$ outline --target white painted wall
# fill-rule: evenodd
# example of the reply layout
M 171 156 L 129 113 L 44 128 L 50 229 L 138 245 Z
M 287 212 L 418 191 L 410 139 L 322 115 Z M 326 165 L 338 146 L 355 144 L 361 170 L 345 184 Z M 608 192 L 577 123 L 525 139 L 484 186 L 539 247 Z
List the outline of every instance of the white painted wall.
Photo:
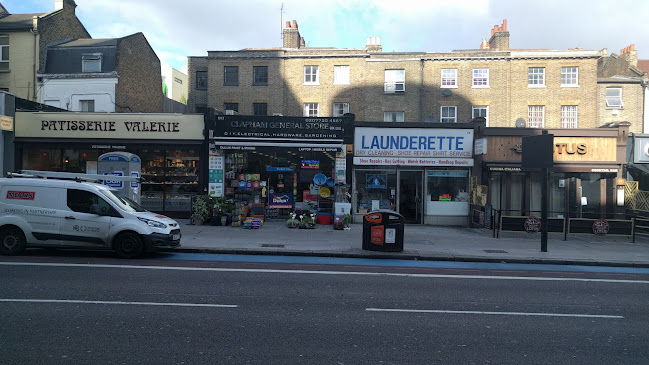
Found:
M 81 111 L 80 100 L 95 100 L 95 112 L 115 112 L 115 94 L 116 86 L 118 81 L 117 77 L 111 78 L 94 78 L 72 79 L 56 79 L 43 77 L 43 81 L 39 83 L 38 102 L 72 111 Z

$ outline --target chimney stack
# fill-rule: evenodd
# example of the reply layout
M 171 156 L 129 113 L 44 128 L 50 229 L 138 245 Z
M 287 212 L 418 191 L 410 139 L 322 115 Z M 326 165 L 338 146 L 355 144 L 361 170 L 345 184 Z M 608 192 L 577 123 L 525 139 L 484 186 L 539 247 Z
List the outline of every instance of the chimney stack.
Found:
M 635 45 L 631 44 L 620 51 L 620 55 L 623 56 L 630 65 L 637 67 L 638 61 L 637 49 L 636 51 L 635 49 Z
M 297 49 L 304 46 L 304 39 L 300 35 L 297 23 L 294 19 L 291 24 L 290 20 L 286 22 L 286 26 L 283 32 L 283 48 L 288 48 Z
M 55 10 L 69 9 L 74 13 L 75 13 L 75 9 L 77 6 L 74 0 L 55 0 Z
M 382 48 L 381 41 L 380 37 L 367 37 L 366 44 L 366 51 L 369 53 L 378 53 L 382 52 Z
M 497 51 L 509 51 L 509 33 L 507 30 L 507 21 L 505 18 L 501 26 L 495 25 L 491 32 L 491 37 L 489 40 L 487 48 Z

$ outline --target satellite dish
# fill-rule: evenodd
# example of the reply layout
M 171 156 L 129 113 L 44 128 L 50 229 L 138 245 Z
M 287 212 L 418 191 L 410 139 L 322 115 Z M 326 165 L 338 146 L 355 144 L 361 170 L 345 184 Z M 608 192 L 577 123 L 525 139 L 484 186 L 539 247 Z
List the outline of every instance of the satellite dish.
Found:
M 431 114 L 431 115 L 426 116 L 424 121 L 427 122 L 434 123 L 436 122 L 436 118 L 435 116 Z
M 452 92 L 450 89 L 444 89 L 442 92 L 443 96 L 447 96 L 445 97 L 451 96 Z
M 522 118 L 518 118 L 515 122 L 516 129 L 517 128 L 524 128 L 526 127 L 526 123 L 524 119 Z

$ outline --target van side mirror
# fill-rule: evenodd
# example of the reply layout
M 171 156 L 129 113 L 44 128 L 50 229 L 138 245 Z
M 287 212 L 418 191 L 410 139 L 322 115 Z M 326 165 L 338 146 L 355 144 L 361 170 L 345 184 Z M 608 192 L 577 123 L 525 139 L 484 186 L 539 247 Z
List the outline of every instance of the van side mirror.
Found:
M 90 207 L 90 212 L 91 214 L 102 215 L 102 213 L 100 208 L 98 204 L 92 204 Z

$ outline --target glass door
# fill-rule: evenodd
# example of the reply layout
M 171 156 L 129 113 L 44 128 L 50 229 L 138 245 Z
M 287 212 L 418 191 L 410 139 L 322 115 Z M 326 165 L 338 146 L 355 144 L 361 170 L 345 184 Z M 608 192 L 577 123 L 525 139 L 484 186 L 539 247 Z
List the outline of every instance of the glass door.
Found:
M 423 185 L 422 181 L 423 177 L 423 171 L 399 171 L 399 213 L 403 215 L 405 223 L 416 224 L 421 224 L 423 216 Z

